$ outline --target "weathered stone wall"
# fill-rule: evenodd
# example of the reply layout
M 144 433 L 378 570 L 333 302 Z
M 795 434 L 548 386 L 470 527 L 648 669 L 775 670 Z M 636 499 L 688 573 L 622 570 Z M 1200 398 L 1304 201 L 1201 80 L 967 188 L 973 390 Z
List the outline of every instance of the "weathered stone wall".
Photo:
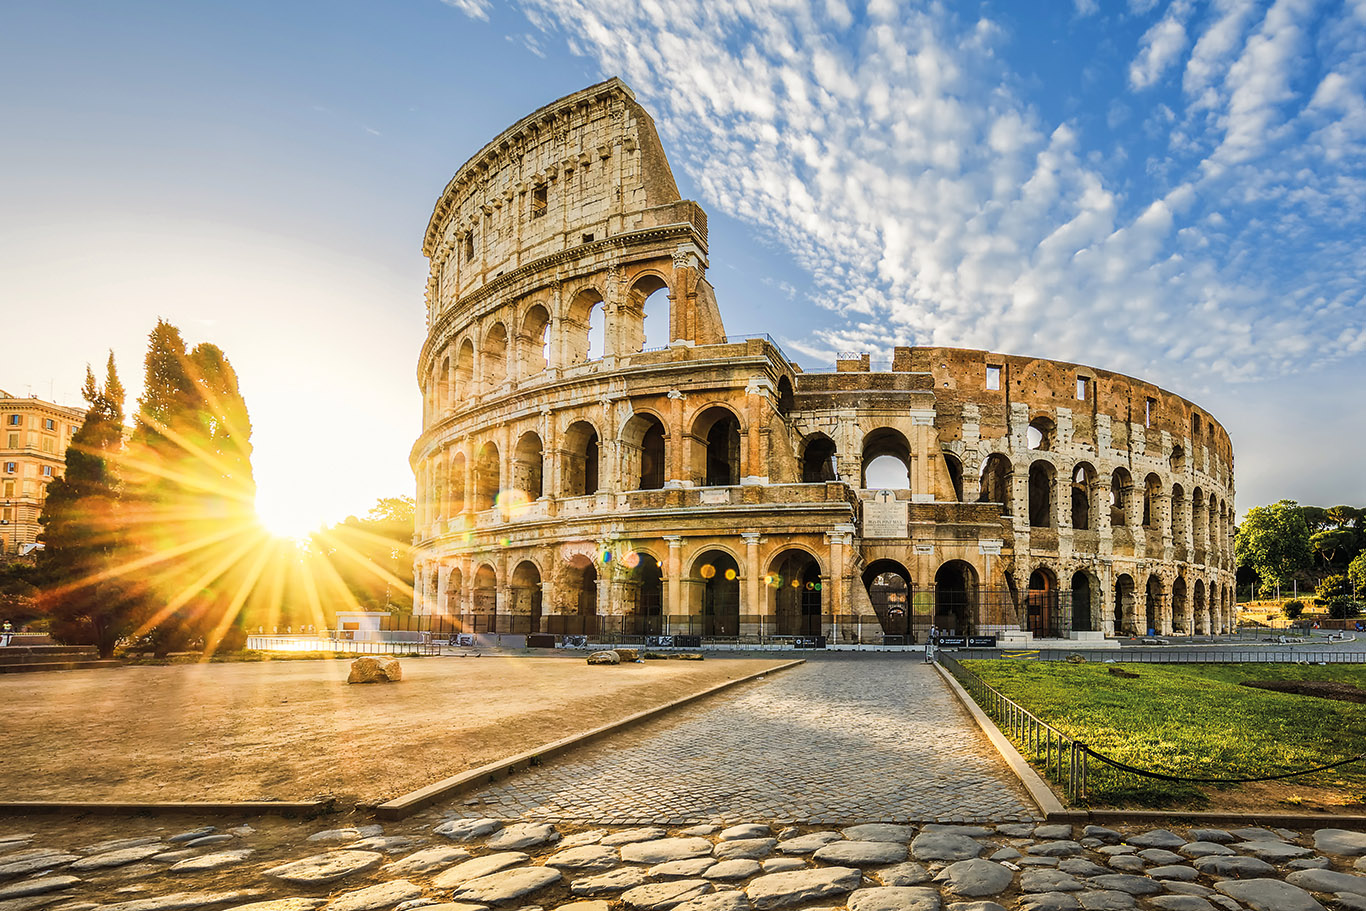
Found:
M 931 597 L 952 578 L 971 603 L 957 622 L 972 630 L 1043 628 L 1039 605 L 1070 597 L 1070 625 L 1108 635 L 1148 628 L 1200 634 L 1232 624 L 1233 455 L 1225 430 L 1196 405 L 1141 380 L 1081 365 L 951 348 L 897 348 L 889 371 L 872 372 L 867 355 L 840 359 L 834 372 L 802 372 L 769 338 L 727 339 L 709 282 L 705 213 L 680 197 L 651 120 L 618 79 L 556 101 L 509 128 L 462 167 L 443 193 L 427 230 L 429 333 L 417 366 L 425 403 L 423 432 L 411 454 L 418 481 L 418 605 L 424 613 L 520 615 L 547 629 L 556 615 L 702 614 L 737 609 L 743 619 L 873 613 L 866 582 L 888 568 Z M 882 493 L 867 488 L 868 465 L 886 455 L 905 466 L 906 486 Z M 645 351 L 644 318 L 668 306 L 669 345 Z M 596 310 L 604 324 L 602 350 L 590 352 L 588 334 Z

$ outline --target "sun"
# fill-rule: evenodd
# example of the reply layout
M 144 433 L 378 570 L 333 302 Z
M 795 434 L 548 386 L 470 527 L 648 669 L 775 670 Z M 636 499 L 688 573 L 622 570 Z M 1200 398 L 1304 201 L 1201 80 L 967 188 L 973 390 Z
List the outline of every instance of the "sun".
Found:
M 294 539 L 304 539 L 324 525 L 316 515 L 302 508 L 302 504 L 292 503 L 287 500 L 278 500 L 262 501 L 258 499 L 255 509 L 258 518 L 263 527 L 273 536 Z

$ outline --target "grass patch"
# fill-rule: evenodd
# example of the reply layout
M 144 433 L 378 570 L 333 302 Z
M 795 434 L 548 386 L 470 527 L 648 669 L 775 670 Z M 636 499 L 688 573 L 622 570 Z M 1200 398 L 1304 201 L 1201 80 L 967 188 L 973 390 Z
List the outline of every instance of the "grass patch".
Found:
M 1198 777 L 1258 777 L 1322 765 L 1366 751 L 1366 706 L 1241 686 L 1242 681 L 1322 681 L 1366 685 L 1366 667 L 1271 664 L 1192 665 L 1121 664 L 1072 664 L 1038 661 L 974 660 L 962 664 L 988 684 L 1073 738 L 1123 763 L 1168 774 Z M 1169 782 L 1120 772 L 1092 758 L 1089 767 L 1089 805 L 1198 808 L 1209 804 L 1211 791 L 1230 786 Z M 1330 787 L 1359 794 L 1366 790 L 1366 761 L 1291 780 L 1287 783 L 1306 789 Z M 1122 668 L 1138 677 L 1112 676 L 1110 668 Z

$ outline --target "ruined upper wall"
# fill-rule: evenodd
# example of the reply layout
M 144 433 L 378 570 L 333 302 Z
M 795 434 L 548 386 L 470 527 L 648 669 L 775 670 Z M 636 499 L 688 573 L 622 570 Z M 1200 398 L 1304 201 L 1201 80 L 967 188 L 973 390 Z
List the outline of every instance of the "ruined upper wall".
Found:
M 502 132 L 459 169 L 437 203 L 424 238 L 423 251 L 431 260 L 429 307 L 433 317 L 499 275 L 555 253 L 637 229 L 666 224 L 692 223 L 705 242 L 705 216 L 695 204 L 682 201 L 652 120 L 623 81 L 614 78 L 564 97 L 542 108 Z

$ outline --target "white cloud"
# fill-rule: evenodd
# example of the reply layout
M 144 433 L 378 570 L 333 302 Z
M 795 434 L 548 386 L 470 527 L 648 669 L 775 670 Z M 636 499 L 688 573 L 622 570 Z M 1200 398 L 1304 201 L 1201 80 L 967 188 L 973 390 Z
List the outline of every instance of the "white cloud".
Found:
M 1186 47 L 1188 40 L 1184 22 L 1190 11 L 1190 4 L 1185 0 L 1178 0 L 1171 4 L 1163 18 L 1146 32 L 1140 42 L 1140 53 L 1130 66 L 1129 79 L 1131 86 L 1138 90 L 1153 86 L 1175 62 Z
M 488 21 L 491 8 L 491 0 L 441 0 L 444 4 L 453 7 L 471 18 L 484 21 Z
M 1366 251 L 1313 249 L 1319 225 L 1363 220 L 1366 180 L 1359 171 L 1324 169 L 1324 155 L 1276 136 L 1289 123 L 1306 133 L 1287 103 L 1303 46 L 1308 0 L 1279 0 L 1245 42 L 1251 20 L 1241 0 L 1218 1 L 1183 68 L 1184 111 L 1133 96 L 1111 103 L 1111 128 L 1149 129 L 1159 144 L 1172 134 L 1173 155 L 1151 159 L 1148 186 L 1112 186 L 1085 134 L 1072 123 L 1049 123 L 1012 87 L 1021 81 L 1003 68 L 999 24 L 961 19 L 937 5 L 922 10 L 883 4 L 855 25 L 841 6 L 734 0 L 656 0 L 648 9 L 629 12 L 609 0 L 521 0 L 533 22 L 562 31 L 606 72 L 620 72 L 654 114 L 676 167 L 688 173 L 705 205 L 745 220 L 786 247 L 811 280 L 803 295 L 832 311 L 831 327 L 787 344 L 820 358 L 845 348 L 884 351 L 895 342 L 965 345 L 1073 359 L 1187 384 L 1208 373 L 1231 379 L 1274 375 L 1358 350 L 1366 302 L 1360 298 Z M 1135 50 L 1136 83 L 1151 85 L 1182 62 L 1191 8 L 1176 0 Z M 1352 148 L 1344 123 L 1363 83 L 1351 76 L 1348 85 L 1321 79 L 1315 108 L 1321 147 Z M 1298 243 L 1308 259 L 1283 278 L 1269 264 Z M 1296 288 L 1339 302 L 1338 316 L 1325 320 Z

